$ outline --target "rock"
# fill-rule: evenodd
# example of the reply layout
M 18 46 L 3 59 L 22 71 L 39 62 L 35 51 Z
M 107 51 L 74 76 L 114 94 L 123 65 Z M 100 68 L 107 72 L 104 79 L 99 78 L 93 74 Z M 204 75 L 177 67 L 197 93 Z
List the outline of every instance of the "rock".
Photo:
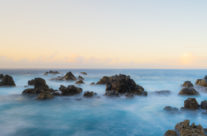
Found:
M 203 109 L 207 110 L 207 100 L 203 101 L 201 103 L 201 109 Z
M 3 77 L 2 77 L 0 82 L 0 86 L 16 86 L 14 81 L 12 77 L 9 75 L 3 75 Z
M 80 80 L 84 80 L 85 79 L 81 76 L 78 76 L 79 81 Z
M 142 95 L 146 96 L 148 92 L 144 91 L 144 88 L 136 84 L 133 79 L 130 78 L 130 76 L 128 76 L 120 74 L 121 75 L 117 75 L 109 77 L 104 76 L 99 82 L 96 83 L 99 84 L 106 84 L 106 90 L 105 95 L 108 96 L 116 96 L 129 94 L 138 95 Z
M 185 100 L 184 103 L 184 109 L 192 110 L 196 110 L 199 109 L 199 105 L 195 98 L 189 98 Z
M 75 82 L 77 83 L 75 84 L 84 84 L 83 80 L 79 80 Z
M 192 85 L 191 81 L 185 81 L 182 86 L 186 88 L 188 88 L 193 87 L 193 83 Z
M 0 74 L 0 79 L 1 79 L 5 76 L 3 74 Z
M 173 112 L 178 112 L 179 111 L 178 108 L 169 106 L 166 106 L 164 109 L 165 111 L 175 113 Z
M 53 74 L 60 74 L 58 73 L 60 72 L 51 70 L 46 72 L 45 71 L 44 75 Z
M 190 125 L 190 121 L 189 120 L 185 120 L 185 121 L 179 123 L 175 126 L 175 130 L 181 135 L 179 136 L 206 136 L 204 132 L 204 130 L 202 126 L 201 125 L 197 125 L 197 127 L 194 123 Z
M 90 98 L 88 97 L 92 97 L 98 94 L 92 91 L 88 91 L 84 92 L 84 95 L 82 96 L 86 97 Z
M 37 97 L 38 100 L 42 100 L 51 99 L 55 97 L 49 92 L 41 92 Z
M 177 132 L 174 130 L 170 130 L 166 131 L 167 132 L 163 135 L 166 136 L 178 136 Z
M 196 85 L 202 86 L 203 87 L 207 87 L 207 83 L 206 79 L 199 79 L 196 81 Z
M 81 74 L 86 75 L 88 74 L 85 72 L 81 72 Z
M 193 87 L 188 87 L 190 88 L 183 88 L 179 93 L 179 95 L 199 95 L 199 91 L 198 93 Z
M 162 95 L 170 95 L 171 91 L 167 90 L 160 90 L 162 91 L 157 91 L 153 92 L 153 94 Z
M 51 79 L 54 80 L 66 80 L 67 81 L 72 80 L 74 80 L 72 81 L 77 80 L 75 76 L 74 76 L 72 72 L 69 72 L 65 74 L 66 75 L 62 77 L 60 76 L 56 78 Z
M 71 86 L 66 87 L 62 85 L 61 85 L 59 89 L 62 93 L 63 96 L 69 96 L 76 95 L 82 93 L 82 89 L 75 86 L 73 85 L 69 85 Z
M 33 85 L 35 89 L 36 88 L 43 89 L 48 89 L 49 88 L 47 84 L 46 85 L 46 81 L 42 78 L 36 78 L 28 81 L 28 85 Z
M 93 82 L 89 85 L 95 85 L 95 82 Z

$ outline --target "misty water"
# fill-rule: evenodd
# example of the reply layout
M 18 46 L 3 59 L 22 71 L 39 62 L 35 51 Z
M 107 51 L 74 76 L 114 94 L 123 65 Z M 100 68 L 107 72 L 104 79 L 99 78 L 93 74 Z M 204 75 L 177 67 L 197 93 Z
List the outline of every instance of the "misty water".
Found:
M 201 124 L 205 129 L 207 126 L 207 115 L 201 113 L 205 111 L 200 110 L 192 112 L 188 111 L 174 114 L 163 111 L 164 106 L 172 106 L 180 108 L 184 105 L 184 100 L 189 97 L 183 96 L 179 96 L 178 93 L 181 89 L 181 85 L 184 81 L 189 80 L 195 83 L 196 79 L 202 78 L 207 74 L 207 70 L 132 70 L 117 70 L 113 69 L 103 70 L 71 69 L 73 70 L 59 70 L 61 74 L 57 75 L 43 75 L 48 70 L 0 70 L 0 73 L 3 73 L 12 75 L 16 83 L 16 87 L 0 87 L 0 135 L 3 136 L 81 136 L 161 136 L 169 129 L 173 129 L 176 124 L 186 119 L 188 119 L 197 124 Z M 86 75 L 82 75 L 85 79 L 85 84 L 76 86 L 81 87 L 85 91 L 96 91 L 99 97 L 89 98 L 83 98 L 82 94 L 75 96 L 56 97 L 51 100 L 39 101 L 29 97 L 22 96 L 21 93 L 25 88 L 27 81 L 37 77 L 43 77 L 51 88 L 58 89 L 60 85 L 68 85 L 75 84 L 75 82 L 59 81 L 52 81 L 50 79 L 60 75 L 64 75 L 67 71 L 71 71 L 78 77 L 82 71 L 89 73 Z M 132 98 L 120 97 L 108 97 L 104 96 L 105 89 L 105 85 L 90 85 L 91 82 L 96 82 L 103 76 L 108 76 L 118 74 L 120 73 L 130 75 L 139 85 L 143 86 L 148 93 L 148 97 L 138 96 Z M 196 96 L 196 98 L 199 103 L 203 100 L 207 100 L 207 93 L 202 88 L 194 87 L 200 92 L 200 96 Z M 165 95 L 158 95 L 151 93 L 158 90 L 170 90 L 171 94 L 167 96 Z

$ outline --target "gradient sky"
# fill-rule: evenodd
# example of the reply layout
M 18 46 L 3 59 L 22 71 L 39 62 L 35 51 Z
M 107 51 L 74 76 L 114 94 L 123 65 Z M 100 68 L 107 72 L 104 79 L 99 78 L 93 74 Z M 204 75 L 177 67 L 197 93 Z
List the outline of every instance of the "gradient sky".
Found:
M 0 0 L 0 68 L 207 68 L 207 0 Z

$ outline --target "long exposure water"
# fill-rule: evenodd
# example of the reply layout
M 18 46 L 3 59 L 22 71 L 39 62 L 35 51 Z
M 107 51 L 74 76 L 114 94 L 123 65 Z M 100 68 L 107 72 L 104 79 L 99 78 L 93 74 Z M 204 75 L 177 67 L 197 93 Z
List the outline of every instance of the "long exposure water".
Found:
M 83 71 L 88 73 L 88 75 L 82 75 L 85 79 L 85 84 L 76 86 L 81 87 L 85 91 L 92 91 L 97 92 L 99 97 L 89 98 L 85 98 L 81 95 L 64 97 L 56 97 L 51 100 L 40 101 L 23 96 L 21 94 L 27 84 L 27 81 L 37 77 L 41 77 L 45 79 L 50 87 L 54 89 L 58 89 L 60 85 L 66 85 L 75 84 L 75 82 L 59 81 L 53 81 L 49 79 L 56 77 L 58 75 L 43 75 L 47 70 L 26 70 L 0 70 L 0 73 L 8 74 L 12 75 L 15 81 L 17 87 L 0 87 L 0 135 L 3 136 L 161 136 L 169 129 L 173 129 L 176 124 L 186 119 L 201 125 L 206 128 L 207 126 L 207 115 L 201 113 L 204 111 L 186 112 L 178 113 L 174 114 L 163 111 L 164 107 L 169 105 L 179 108 L 183 106 L 186 96 L 179 96 L 178 93 L 181 89 L 181 85 L 184 81 L 189 80 L 195 83 L 196 79 L 202 78 L 207 74 L 207 70 L 145 70 L 137 69 L 139 70 L 129 69 L 131 70 L 111 69 L 104 70 L 92 69 L 89 70 L 85 69 L 77 69 L 59 70 L 61 74 L 59 75 L 63 75 L 67 72 L 72 71 L 77 77 Z M 116 75 L 114 74 L 123 74 L 130 75 L 139 85 L 143 86 L 148 93 L 148 97 L 138 96 L 132 98 L 120 97 L 108 97 L 104 96 L 105 89 L 105 85 L 90 85 L 91 82 L 96 82 L 103 76 Z M 195 96 L 199 103 L 203 100 L 207 100 L 207 92 L 197 86 L 196 89 L 200 92 L 200 96 Z M 165 95 L 157 95 L 151 92 L 161 90 L 170 90 L 171 94 L 167 96 Z

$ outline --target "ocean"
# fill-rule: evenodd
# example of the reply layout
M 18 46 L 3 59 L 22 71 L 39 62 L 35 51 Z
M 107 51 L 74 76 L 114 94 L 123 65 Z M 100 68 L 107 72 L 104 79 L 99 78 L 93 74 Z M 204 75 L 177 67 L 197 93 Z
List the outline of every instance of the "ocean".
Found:
M 188 111 L 177 113 L 168 113 L 162 109 L 166 106 L 173 106 L 179 108 L 183 107 L 184 103 L 184 100 L 188 98 L 187 96 L 179 96 L 178 93 L 181 89 L 181 85 L 184 81 L 189 80 L 193 83 L 195 83 L 196 79 L 202 78 L 207 74 L 207 70 L 173 70 L 151 69 L 59 69 L 60 75 L 64 75 L 65 73 L 70 71 L 74 73 L 75 77 L 81 75 L 80 72 L 87 72 L 89 75 L 82 75 L 85 79 L 85 84 L 77 85 L 71 81 L 54 81 L 50 79 L 58 76 L 56 75 L 44 75 L 44 72 L 49 71 L 45 69 L 33 70 L 29 69 L 5 70 L 1 69 L 0 73 L 8 74 L 12 75 L 16 84 L 16 87 L 0 87 L 0 136 L 161 136 L 169 129 L 174 129 L 175 124 L 187 119 L 197 124 L 201 124 L 204 128 L 207 128 L 207 115 L 201 113 L 204 112 L 200 110 L 192 112 Z M 69 85 L 74 84 L 84 90 L 82 91 L 93 91 L 97 93 L 99 97 L 89 98 L 85 98 L 81 95 L 73 96 L 56 97 L 50 100 L 40 101 L 21 95 L 21 93 L 25 88 L 27 81 L 36 77 L 40 77 L 44 78 L 49 86 L 54 89 L 58 89 L 60 85 Z M 148 93 L 148 97 L 138 96 L 132 98 L 120 97 L 110 97 L 104 96 L 105 90 L 105 85 L 90 85 L 91 82 L 97 82 L 101 77 L 106 76 L 114 75 L 116 74 L 123 74 L 130 75 L 135 82 L 143 87 Z M 194 96 L 199 103 L 204 100 L 207 100 L 207 91 L 199 87 L 195 87 L 200 94 L 199 96 Z M 151 92 L 160 90 L 171 90 L 171 95 L 157 95 Z

